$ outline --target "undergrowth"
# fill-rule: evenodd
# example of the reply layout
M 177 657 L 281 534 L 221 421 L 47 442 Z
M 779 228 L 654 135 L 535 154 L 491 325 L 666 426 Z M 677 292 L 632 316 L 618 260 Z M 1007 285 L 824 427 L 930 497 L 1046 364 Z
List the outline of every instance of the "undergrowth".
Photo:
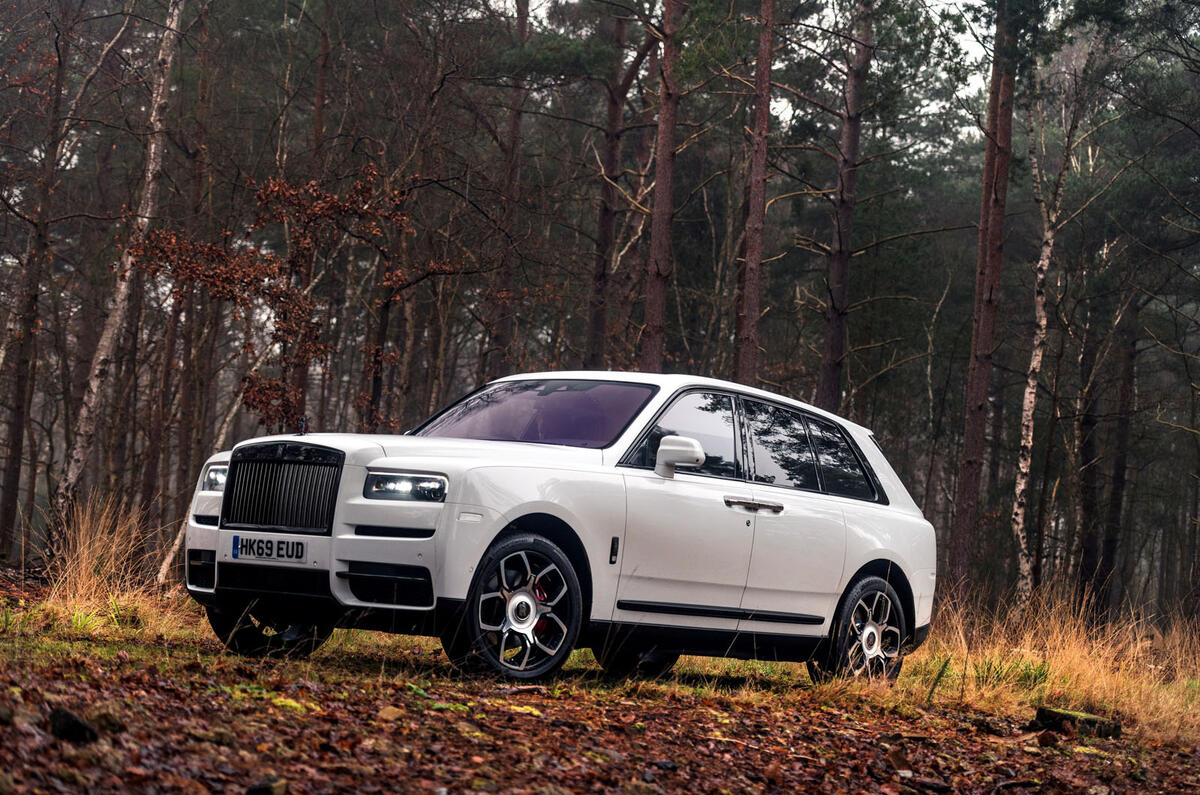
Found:
M 1019 608 L 980 609 L 970 600 L 942 600 L 934 617 L 932 634 L 921 648 L 909 655 L 897 683 L 838 681 L 812 686 L 803 665 L 686 657 L 663 680 L 610 682 L 600 677 L 590 650 L 576 651 L 560 678 L 546 686 L 612 691 L 613 695 L 649 698 L 683 692 L 790 705 L 803 690 L 805 699 L 835 706 L 864 701 L 905 714 L 934 709 L 974 709 L 1027 721 L 1038 704 L 1098 713 L 1121 720 L 1129 730 L 1150 740 L 1195 744 L 1200 740 L 1200 656 L 1196 652 L 1200 623 L 1180 616 L 1163 622 L 1130 613 L 1113 622 L 1098 622 L 1085 605 L 1064 590 L 1048 589 Z M 112 501 L 82 505 L 75 524 L 88 530 L 68 532 L 65 554 L 53 571 L 47 598 L 35 603 L 0 603 L 0 644 L 11 640 L 35 654 L 48 643 L 124 643 L 133 655 L 137 647 L 167 644 L 205 654 L 221 654 L 199 607 L 177 586 L 162 592 L 149 587 L 148 545 L 136 517 Z M 310 661 L 287 663 L 303 675 L 316 675 L 321 669 L 367 676 L 455 677 L 435 640 L 340 629 Z

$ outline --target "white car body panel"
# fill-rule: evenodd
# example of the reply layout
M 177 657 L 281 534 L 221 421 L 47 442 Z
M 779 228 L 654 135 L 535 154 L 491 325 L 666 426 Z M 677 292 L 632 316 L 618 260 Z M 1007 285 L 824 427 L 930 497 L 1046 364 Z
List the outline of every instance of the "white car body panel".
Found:
M 435 604 L 405 611 L 431 611 L 440 603 L 464 601 L 481 558 L 499 534 L 515 522 L 529 516 L 549 517 L 570 529 L 585 552 L 591 621 L 805 637 L 826 635 L 839 599 L 862 567 L 882 562 L 898 571 L 912 592 L 910 631 L 929 625 L 936 575 L 935 533 L 866 429 L 802 403 L 759 390 L 712 379 L 636 373 L 562 372 L 520 375 L 501 380 L 601 380 L 654 384 L 658 391 L 612 445 L 600 450 L 552 445 L 407 436 L 343 434 L 284 435 L 246 440 L 238 448 L 275 441 L 327 447 L 345 454 L 330 534 L 303 537 L 308 545 L 306 560 L 277 565 L 328 572 L 330 594 L 344 607 L 380 608 L 355 598 L 344 577 L 352 560 L 425 567 L 432 577 Z M 886 504 L 740 480 L 691 474 L 681 468 L 672 479 L 619 463 L 648 425 L 681 389 L 711 389 L 749 396 L 831 419 L 849 434 L 887 496 Z M 221 511 L 222 493 L 202 491 L 199 481 L 187 521 L 186 548 L 215 552 L 218 590 L 222 563 L 231 563 L 232 537 L 297 538 L 285 533 L 231 530 L 214 524 Z M 449 482 L 444 502 L 394 502 L 364 497 L 363 486 L 368 471 L 442 475 Z M 705 615 L 622 609 L 617 602 L 707 606 L 722 614 Z M 359 526 L 401 527 L 427 533 L 426 537 L 398 538 L 357 535 Z M 780 513 L 725 505 L 726 496 L 783 504 Z M 189 583 L 189 590 L 200 599 L 215 597 L 218 591 Z M 229 464 L 230 451 L 212 456 L 205 466 Z M 812 617 L 807 623 L 784 620 L 789 615 Z M 755 612 L 777 614 L 770 620 L 755 620 Z M 617 555 L 609 557 L 616 538 Z

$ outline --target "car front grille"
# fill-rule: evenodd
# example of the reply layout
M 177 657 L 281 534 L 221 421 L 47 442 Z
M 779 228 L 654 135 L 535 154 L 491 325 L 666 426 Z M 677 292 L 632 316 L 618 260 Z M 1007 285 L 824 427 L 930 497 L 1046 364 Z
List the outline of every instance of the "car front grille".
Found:
M 330 535 L 344 455 L 339 451 L 315 445 L 292 442 L 271 442 L 241 447 L 233 452 L 222 505 L 221 526 L 227 528 Z

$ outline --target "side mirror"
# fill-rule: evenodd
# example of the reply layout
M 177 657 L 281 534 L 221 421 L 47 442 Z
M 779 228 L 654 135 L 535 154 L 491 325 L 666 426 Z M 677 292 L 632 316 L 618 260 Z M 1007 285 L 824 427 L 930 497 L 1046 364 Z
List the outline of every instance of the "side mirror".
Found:
M 660 442 L 656 459 L 655 472 L 663 478 L 673 478 L 676 466 L 697 467 L 704 463 L 706 456 L 700 443 L 692 438 L 672 435 L 663 437 Z

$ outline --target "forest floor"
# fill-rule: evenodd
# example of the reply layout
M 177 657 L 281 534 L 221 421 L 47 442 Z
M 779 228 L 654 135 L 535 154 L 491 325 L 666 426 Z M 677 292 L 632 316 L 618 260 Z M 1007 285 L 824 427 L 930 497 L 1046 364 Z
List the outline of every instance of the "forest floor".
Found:
M 88 610 L 45 603 L 43 593 L 0 576 L 0 793 L 34 791 L 326 792 L 331 791 L 671 792 L 824 791 L 871 792 L 1200 791 L 1200 749 L 1185 741 L 1155 739 L 1136 730 L 1117 740 L 1038 730 L 1020 710 L 984 710 L 946 694 L 912 703 L 911 688 L 844 682 L 812 687 L 801 666 L 687 659 L 662 680 L 611 682 L 601 679 L 589 652 L 577 652 L 561 676 L 542 685 L 524 685 L 456 673 L 436 645 L 426 640 L 341 631 L 312 659 L 301 661 L 244 660 L 224 653 L 185 596 Z

